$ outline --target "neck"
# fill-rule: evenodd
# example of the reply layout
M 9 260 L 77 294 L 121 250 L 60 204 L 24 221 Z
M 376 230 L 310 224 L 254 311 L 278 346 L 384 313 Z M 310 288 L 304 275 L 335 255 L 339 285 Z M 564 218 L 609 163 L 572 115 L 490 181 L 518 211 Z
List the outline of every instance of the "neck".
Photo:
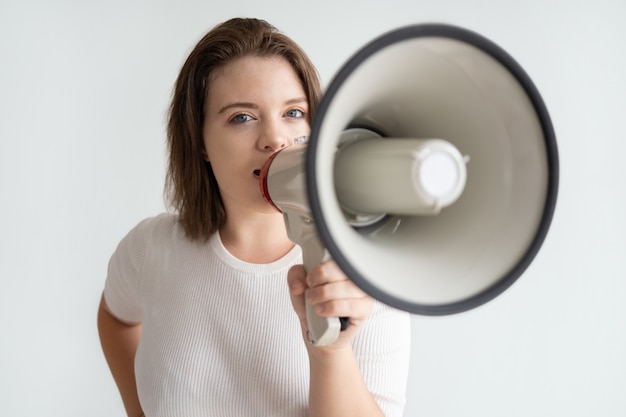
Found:
M 294 245 L 287 236 L 283 218 L 281 213 L 261 214 L 244 219 L 228 220 L 225 225 L 220 228 L 220 237 L 227 250 L 234 256 L 244 261 L 254 263 L 268 263 L 279 259 L 291 250 Z

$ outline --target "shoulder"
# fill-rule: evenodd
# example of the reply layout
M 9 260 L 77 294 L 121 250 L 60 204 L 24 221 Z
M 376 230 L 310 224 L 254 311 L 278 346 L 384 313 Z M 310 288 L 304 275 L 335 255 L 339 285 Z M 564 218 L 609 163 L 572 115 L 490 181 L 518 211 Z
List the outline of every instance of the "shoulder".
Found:
M 374 300 L 374 307 L 371 316 L 376 320 L 391 320 L 399 322 L 401 326 L 407 326 L 410 322 L 410 314 L 405 311 L 397 309 L 377 300 Z
M 170 213 L 162 213 L 155 216 L 149 217 L 142 220 L 129 231 L 125 239 L 129 239 L 146 244 L 153 241 L 158 241 L 179 235 L 182 230 L 177 215 Z
M 404 311 L 389 306 L 375 299 L 373 311 L 355 341 L 359 349 L 363 348 L 366 350 L 370 348 L 374 348 L 378 349 L 382 352 L 388 350 L 397 352 L 407 350 L 410 344 L 411 338 L 411 323 L 410 314 Z
M 178 217 L 174 214 L 168 213 L 164 213 L 151 217 L 145 218 L 135 225 L 120 241 L 114 254 L 112 260 L 118 262 L 130 263 L 137 271 L 143 263 L 146 255 L 152 248 L 163 246 L 171 245 L 172 239 L 176 239 L 178 234 L 184 235 L 178 221 Z
M 163 233 L 172 232 L 179 224 L 178 215 L 171 213 L 163 213 L 143 219 L 131 230 L 131 233 L 144 234 L 150 234 L 158 232 Z
M 353 346 L 354 352 L 366 384 L 376 401 L 387 416 L 402 416 L 406 400 L 406 390 L 410 363 L 411 329 L 410 314 L 386 305 L 379 301 L 375 301 L 374 309 L 364 326 L 355 339 Z

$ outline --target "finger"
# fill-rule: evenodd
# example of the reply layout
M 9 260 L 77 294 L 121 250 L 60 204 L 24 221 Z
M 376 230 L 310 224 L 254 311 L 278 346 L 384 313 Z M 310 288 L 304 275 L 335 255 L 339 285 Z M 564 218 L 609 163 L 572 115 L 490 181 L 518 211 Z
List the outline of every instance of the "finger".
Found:
M 306 283 L 307 275 L 303 265 L 296 265 L 291 267 L 288 273 L 288 286 L 291 294 L 296 296 L 302 294 L 306 291 L 307 287 L 307 281 Z
M 321 263 L 315 266 L 308 274 L 307 279 L 307 283 L 310 288 L 332 282 L 348 280 L 347 277 L 334 261 L 326 261 L 328 262 Z
M 351 324 L 359 325 L 365 321 L 369 316 L 373 307 L 373 301 L 369 296 L 364 298 L 356 299 L 337 299 L 315 305 L 315 312 L 321 317 L 349 317 Z
M 297 265 L 290 268 L 287 278 L 292 305 L 301 322 L 306 321 L 305 292 L 307 288 L 306 281 L 306 273 L 302 265 Z
M 351 281 L 345 279 L 344 281 L 332 282 L 309 289 L 307 293 L 307 300 L 314 305 L 330 301 L 336 299 L 359 299 L 367 297 L 367 294 L 364 292 Z

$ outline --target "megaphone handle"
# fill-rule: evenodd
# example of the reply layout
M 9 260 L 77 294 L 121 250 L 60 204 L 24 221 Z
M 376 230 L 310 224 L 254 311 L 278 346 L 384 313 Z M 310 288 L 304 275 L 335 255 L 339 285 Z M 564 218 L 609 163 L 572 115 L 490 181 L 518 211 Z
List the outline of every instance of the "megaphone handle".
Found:
M 312 219 L 308 216 L 303 216 L 302 212 L 298 211 L 293 211 L 286 209 L 283 213 L 288 235 L 292 241 L 300 245 L 302 249 L 304 267 L 307 272 L 317 265 L 330 259 L 330 255 L 319 238 Z M 349 318 L 327 317 L 321 317 L 317 315 L 313 306 L 306 300 L 306 316 L 307 320 L 309 341 L 315 345 L 323 346 L 331 344 L 337 339 L 341 331 L 346 329 L 348 324 Z
M 346 329 L 348 320 L 347 318 L 329 317 L 322 317 L 318 316 L 313 305 L 306 300 L 306 313 L 308 329 L 308 337 L 310 342 L 315 345 L 322 346 L 332 344 L 338 337 L 341 331 Z M 312 247 L 315 243 L 302 246 L 304 266 L 307 273 L 314 266 L 330 259 L 328 252 L 317 242 L 318 247 Z M 319 261 L 313 261 L 312 258 L 317 258 L 310 255 L 319 254 L 320 248 L 323 255 Z M 316 236 L 310 240 L 318 240 Z
M 347 329 L 349 322 L 349 317 L 339 317 L 340 325 L 340 330 L 343 331 Z M 331 260 L 332 258 L 330 254 L 326 248 L 323 248 L 324 252 L 324 255 L 321 262 L 326 262 Z M 321 244 L 320 242 L 320 246 L 322 246 Z M 304 268 L 308 271 L 308 269 Z

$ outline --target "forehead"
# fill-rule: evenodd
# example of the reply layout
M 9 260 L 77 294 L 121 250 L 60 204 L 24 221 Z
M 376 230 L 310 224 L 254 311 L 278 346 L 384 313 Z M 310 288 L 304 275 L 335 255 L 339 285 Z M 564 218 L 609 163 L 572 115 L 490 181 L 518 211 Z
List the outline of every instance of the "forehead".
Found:
M 244 56 L 230 61 L 213 72 L 207 93 L 207 102 L 209 106 L 230 101 L 245 101 L 260 102 L 271 100 L 291 99 L 295 96 L 306 96 L 302 83 L 295 70 L 286 59 L 278 56 L 265 57 L 255 56 Z

